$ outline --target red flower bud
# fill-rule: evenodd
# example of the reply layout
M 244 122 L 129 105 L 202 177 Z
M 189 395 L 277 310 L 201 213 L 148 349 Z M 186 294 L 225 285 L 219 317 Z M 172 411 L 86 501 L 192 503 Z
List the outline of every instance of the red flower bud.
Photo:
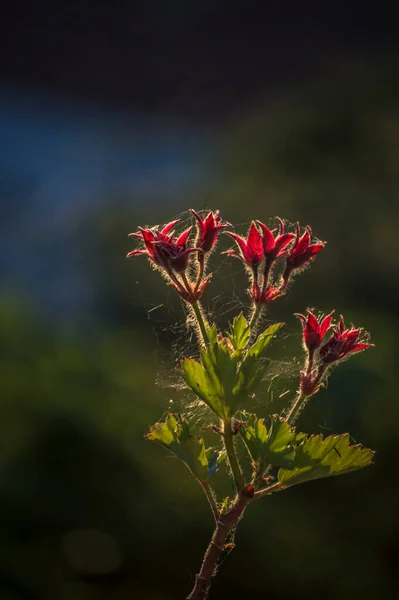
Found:
M 288 254 L 289 250 L 288 247 L 290 243 L 295 237 L 295 235 L 291 233 L 284 233 L 284 222 L 278 217 L 279 225 L 279 231 L 277 236 L 274 235 L 275 230 L 271 230 L 264 224 L 260 221 L 256 221 L 261 228 L 263 233 L 262 240 L 264 252 L 264 255 L 270 262 L 284 255 Z
M 311 239 L 312 231 L 310 226 L 306 226 L 304 234 L 300 237 L 300 228 L 298 223 L 297 228 L 296 238 L 294 243 L 287 258 L 287 264 L 286 273 L 284 274 L 284 278 L 288 277 L 292 270 L 300 268 L 307 263 L 323 249 L 326 244 L 321 242 L 311 244 Z
M 257 282 L 258 281 L 254 281 L 250 292 L 250 296 L 256 304 L 268 304 L 272 302 L 285 293 L 278 287 L 272 285 L 268 285 L 264 291 L 261 290 Z
M 347 357 L 345 356 L 359 352 L 373 346 L 374 345 L 363 341 L 358 341 L 362 333 L 362 328 L 354 329 L 353 325 L 350 329 L 346 329 L 343 317 L 341 314 L 338 325 L 334 326 L 334 332 L 330 339 L 320 348 L 320 358 L 323 364 L 327 365 Z
M 300 389 L 306 396 L 310 396 L 317 392 L 321 386 L 321 377 L 314 377 L 312 373 L 301 372 L 300 377 Z
M 232 232 L 224 232 L 234 239 L 239 248 L 239 252 L 234 249 L 222 253 L 225 254 L 235 256 L 241 259 L 246 264 L 256 271 L 259 264 L 263 259 L 264 255 L 262 239 L 260 234 L 254 222 L 252 223 L 246 240 L 242 237 Z
M 230 226 L 230 223 L 226 223 L 222 224 L 220 215 L 218 210 L 214 214 L 211 210 L 206 218 L 202 219 L 200 215 L 194 210 L 190 208 L 190 210 L 196 219 L 197 223 L 197 232 L 196 247 L 206 253 L 211 251 L 215 247 L 220 230 Z
M 308 308 L 307 313 L 307 317 L 301 314 L 294 315 L 302 320 L 303 330 L 303 341 L 304 345 L 309 351 L 313 351 L 320 346 L 325 335 L 331 326 L 333 311 L 328 316 L 320 315 L 317 318 Z
M 144 242 L 145 249 L 139 249 L 128 252 L 127 257 L 138 255 L 146 255 L 148 259 L 161 268 L 166 270 L 168 273 L 173 272 L 182 273 L 187 269 L 190 253 L 197 250 L 193 247 L 187 248 L 187 241 L 191 231 L 191 227 L 186 230 L 176 239 L 172 233 L 168 233 L 179 220 L 168 223 L 160 232 L 158 228 L 146 229 L 140 227 L 140 233 L 133 233 L 129 236 L 137 237 Z

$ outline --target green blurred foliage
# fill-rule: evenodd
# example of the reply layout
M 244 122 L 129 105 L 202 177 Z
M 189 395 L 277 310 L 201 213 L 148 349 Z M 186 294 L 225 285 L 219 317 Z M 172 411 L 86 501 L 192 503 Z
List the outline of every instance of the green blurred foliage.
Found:
M 167 220 L 192 206 L 220 208 L 224 218 L 245 228 L 253 217 L 268 221 L 274 215 L 312 225 L 315 235 L 329 243 L 309 270 L 295 280 L 287 297 L 271 308 L 270 319 L 288 323 L 280 341 L 274 344 L 269 376 L 280 373 L 282 380 L 264 384 L 249 408 L 264 417 L 268 410 L 282 410 L 295 391 L 299 366 L 300 327 L 291 313 L 310 307 L 342 311 L 346 319 L 369 330 L 376 348 L 351 359 L 333 373 L 327 389 L 319 392 L 297 423 L 303 431 L 327 434 L 349 431 L 355 440 L 376 450 L 375 466 L 344 477 L 310 483 L 252 504 L 237 533 L 237 547 L 220 570 L 212 592 L 214 598 L 322 598 L 395 597 L 399 582 L 399 486 L 395 475 L 399 459 L 397 383 L 398 345 L 398 171 L 399 142 L 398 79 L 391 64 L 378 66 L 341 65 L 317 84 L 292 90 L 262 104 L 242 109 L 216 139 L 212 155 L 213 177 L 183 198 L 149 197 L 116 200 L 81 224 L 82 269 L 97 291 L 96 317 L 72 324 L 67 332 L 48 322 L 41 309 L 4 291 L 0 305 L 1 379 L 0 419 L 1 469 L 0 598 L 117 599 L 138 597 L 159 600 L 186 597 L 210 535 L 213 522 L 204 496 L 183 465 L 143 439 L 149 425 L 163 417 L 170 405 L 176 411 L 183 409 L 187 393 L 171 386 L 179 381 L 173 371 L 181 355 L 195 347 L 179 301 L 144 259 L 123 260 L 132 243 L 125 235 L 139 226 Z M 246 303 L 245 280 L 238 263 L 214 256 L 215 274 L 204 301 L 226 323 Z M 229 493 L 228 484 L 222 479 L 219 491 Z M 230 246 L 227 239 L 221 240 L 223 250 Z

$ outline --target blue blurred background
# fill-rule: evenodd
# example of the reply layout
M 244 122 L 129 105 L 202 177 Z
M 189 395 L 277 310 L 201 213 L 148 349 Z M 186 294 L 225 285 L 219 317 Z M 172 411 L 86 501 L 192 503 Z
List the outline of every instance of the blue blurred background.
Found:
M 296 389 L 301 329 L 292 314 L 313 306 L 326 312 L 334 308 L 371 332 L 376 348 L 345 362 L 297 423 L 304 430 L 324 433 L 350 431 L 354 439 L 377 450 L 374 467 L 333 481 L 321 480 L 252 505 L 236 535 L 237 548 L 222 566 L 212 594 L 220 598 L 395 598 L 399 583 L 399 487 L 395 475 L 399 458 L 397 385 L 399 172 L 398 47 L 396 26 L 386 3 L 367 7 L 362 3 L 300 3 L 141 1 L 117 4 L 87 1 L 9 5 L 1 23 L 0 96 L 0 273 L 1 394 L 0 399 L 0 599 L 121 600 L 136 597 L 160 600 L 186 597 L 213 527 L 208 505 L 182 465 L 142 439 L 148 427 L 171 407 L 178 411 L 189 401 L 173 371 L 182 352 L 193 351 L 182 306 L 144 259 L 124 260 L 132 245 L 126 235 L 141 225 L 154 225 L 180 216 L 186 224 L 188 207 L 217 209 L 243 233 L 253 217 L 269 222 L 275 215 L 310 226 L 329 245 L 271 312 L 271 318 L 286 321 L 287 334 L 273 349 L 270 377 L 282 376 L 264 385 L 250 407 L 261 415 L 283 408 Z M 215 274 L 203 300 L 224 324 L 246 305 L 245 280 L 238 264 L 213 256 Z M 221 476 L 219 493 L 230 492 Z

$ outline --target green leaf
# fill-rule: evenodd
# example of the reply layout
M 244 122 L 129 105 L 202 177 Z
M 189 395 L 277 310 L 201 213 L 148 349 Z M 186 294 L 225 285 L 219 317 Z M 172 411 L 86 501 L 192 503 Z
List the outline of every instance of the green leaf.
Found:
M 251 457 L 253 462 L 254 469 L 258 475 L 262 475 L 268 465 L 279 467 L 292 468 L 292 464 L 295 454 L 295 441 L 296 437 L 295 432 L 287 423 L 283 421 L 276 415 L 271 416 L 271 424 L 268 431 L 264 419 L 259 419 L 253 414 L 243 413 L 242 418 L 247 424 L 239 428 L 240 433 Z
M 198 440 L 191 435 L 188 423 L 185 418 L 179 415 L 168 413 L 164 422 L 159 422 L 150 427 L 150 433 L 146 436 L 147 440 L 154 441 L 165 447 L 176 456 L 183 461 L 195 477 L 201 481 L 205 481 L 215 474 L 218 467 L 225 458 L 225 453 L 212 449 L 205 449 L 204 441 L 202 439 Z
M 215 324 L 214 324 L 210 326 L 208 325 L 206 325 L 206 330 L 208 335 L 209 343 L 212 344 L 216 344 L 218 341 L 218 336 L 217 329 Z
M 279 323 L 273 325 L 260 335 L 256 343 L 245 352 L 244 346 L 248 343 L 249 336 L 247 323 L 244 317 L 241 315 L 235 318 L 231 327 L 232 332 L 229 338 L 217 339 L 216 326 L 209 327 L 210 345 L 201 349 L 201 361 L 186 358 L 182 362 L 183 376 L 187 384 L 196 394 L 205 403 L 222 419 L 228 418 L 235 412 L 240 404 L 251 394 L 262 379 L 266 366 L 259 360 L 262 354 L 274 336 L 283 324 Z
M 254 357 L 259 358 L 267 347 L 273 338 L 279 330 L 285 323 L 275 323 L 267 328 L 264 332 L 259 335 L 256 341 L 253 345 L 248 351 L 246 355 L 246 361 L 250 357 Z
M 221 384 L 213 368 L 212 364 L 205 365 L 193 359 L 183 359 L 182 363 L 183 377 L 187 384 L 196 394 L 200 399 L 204 402 L 221 418 L 225 418 L 225 407 L 223 403 L 223 392 Z
M 321 435 L 307 436 L 301 436 L 303 441 L 297 446 L 292 470 L 280 469 L 278 473 L 278 480 L 286 485 L 294 485 L 316 479 L 343 474 L 365 467 L 372 463 L 374 452 L 360 445 L 350 445 L 349 434 L 330 436 L 324 439 Z
M 248 344 L 251 332 L 247 321 L 241 312 L 240 315 L 236 316 L 233 321 L 230 325 L 230 332 L 228 336 L 233 346 L 234 350 L 244 350 Z

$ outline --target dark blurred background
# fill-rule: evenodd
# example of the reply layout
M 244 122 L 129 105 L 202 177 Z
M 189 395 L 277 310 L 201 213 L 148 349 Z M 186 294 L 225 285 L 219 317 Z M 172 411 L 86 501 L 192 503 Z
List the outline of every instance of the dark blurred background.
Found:
M 243 232 L 253 217 L 268 221 L 277 215 L 312 226 L 316 235 L 329 243 L 310 270 L 297 279 L 288 296 L 272 307 L 271 318 L 286 320 L 286 335 L 274 348 L 271 376 L 281 371 L 280 382 L 265 383 L 251 406 L 262 416 L 282 408 L 295 390 L 301 329 L 292 314 L 311 306 L 326 311 L 334 308 L 371 332 L 376 348 L 345 362 L 297 423 L 303 430 L 326 433 L 350 431 L 354 439 L 376 450 L 375 466 L 345 477 L 314 482 L 252 505 L 236 535 L 237 548 L 221 568 L 211 597 L 235 600 L 246 598 L 396 598 L 399 581 L 398 403 L 397 399 L 398 333 L 399 117 L 398 28 L 387 2 L 269 2 L 213 0 L 137 0 L 118 2 L 8 2 L 0 23 L 0 191 L 1 195 L 0 288 L 1 393 L 0 400 L 0 600 L 125 600 L 138 597 L 159 600 L 183 599 L 189 591 L 213 526 L 208 505 L 182 465 L 143 440 L 146 429 L 169 408 L 180 410 L 187 399 L 175 386 L 179 378 L 170 374 L 183 350 L 191 351 L 182 306 L 142 258 L 124 260 L 132 245 L 126 235 L 141 225 L 165 222 L 192 207 L 218 209 Z M 225 322 L 240 310 L 247 299 L 240 265 L 214 257 L 215 275 L 204 301 Z M 220 493 L 230 492 L 221 476 Z

